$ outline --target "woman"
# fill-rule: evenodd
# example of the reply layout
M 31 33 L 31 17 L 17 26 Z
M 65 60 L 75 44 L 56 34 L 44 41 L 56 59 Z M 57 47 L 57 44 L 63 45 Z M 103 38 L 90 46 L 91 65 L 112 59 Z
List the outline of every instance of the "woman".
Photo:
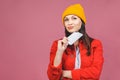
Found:
M 49 80 L 99 80 L 102 69 L 104 59 L 103 58 L 103 52 L 102 45 L 100 41 L 92 38 L 88 36 L 85 29 L 86 19 L 83 8 L 82 7 L 80 4 L 74 4 L 72 5 L 71 5 L 67 8 L 65 10 L 62 15 L 62 20 L 63 24 L 65 27 L 65 37 L 61 39 L 54 41 L 51 48 L 50 55 L 50 63 L 49 63 L 47 72 Z M 83 34 L 83 36 L 75 42 L 74 43 L 73 45 L 69 45 L 68 42 L 68 36 L 74 32 L 79 32 Z

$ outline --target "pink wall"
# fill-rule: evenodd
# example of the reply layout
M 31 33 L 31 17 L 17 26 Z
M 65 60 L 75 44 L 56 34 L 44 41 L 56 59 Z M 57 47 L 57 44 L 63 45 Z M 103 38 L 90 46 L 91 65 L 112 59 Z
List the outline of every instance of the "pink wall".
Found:
M 102 41 L 104 48 L 104 55 L 105 61 L 101 77 L 101 80 L 120 80 L 120 75 L 119 77 L 120 71 L 120 50 L 119 52 L 120 44 L 120 39 L 119 35 L 120 33 L 119 29 L 120 21 L 120 0 L 58 0 L 6 0 L 0 0 L 0 80 L 48 80 L 46 70 L 47 72 L 47 67 L 49 60 L 49 55 L 50 47 L 52 43 L 53 40 L 60 38 L 64 36 L 64 29 L 61 22 L 61 15 L 65 7 L 66 7 L 71 4 L 76 3 L 81 3 L 84 7 L 87 19 L 87 23 L 86 27 L 89 34 L 89 35 Z

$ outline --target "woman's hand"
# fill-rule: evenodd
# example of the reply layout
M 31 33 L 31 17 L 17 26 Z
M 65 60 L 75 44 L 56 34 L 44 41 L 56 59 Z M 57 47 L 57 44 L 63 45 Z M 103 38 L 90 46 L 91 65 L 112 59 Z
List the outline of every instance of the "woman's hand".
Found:
M 72 75 L 71 70 L 63 70 L 63 71 L 62 75 L 63 73 L 62 77 L 64 77 L 72 79 Z
M 62 38 L 64 39 L 58 41 L 58 44 L 56 54 L 54 61 L 54 66 L 57 66 L 61 63 L 62 59 L 63 52 L 64 52 L 68 45 L 68 41 L 66 37 Z
M 58 47 L 57 52 L 63 53 L 67 47 L 68 46 L 68 42 L 67 37 L 62 38 L 64 39 L 58 41 Z

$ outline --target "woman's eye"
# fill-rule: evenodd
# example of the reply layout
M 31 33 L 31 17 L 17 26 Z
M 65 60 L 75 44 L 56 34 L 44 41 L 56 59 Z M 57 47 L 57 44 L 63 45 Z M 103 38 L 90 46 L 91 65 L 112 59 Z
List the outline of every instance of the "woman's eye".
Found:
M 68 19 L 64 19 L 64 21 L 68 21 Z
M 75 17 L 72 19 L 76 20 L 78 18 Z

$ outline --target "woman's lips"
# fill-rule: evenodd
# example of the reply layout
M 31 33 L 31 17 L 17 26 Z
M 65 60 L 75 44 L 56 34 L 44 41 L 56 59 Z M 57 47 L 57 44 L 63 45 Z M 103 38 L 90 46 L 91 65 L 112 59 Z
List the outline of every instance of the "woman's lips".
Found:
M 68 28 L 69 30 L 73 29 L 73 26 L 69 26 Z

